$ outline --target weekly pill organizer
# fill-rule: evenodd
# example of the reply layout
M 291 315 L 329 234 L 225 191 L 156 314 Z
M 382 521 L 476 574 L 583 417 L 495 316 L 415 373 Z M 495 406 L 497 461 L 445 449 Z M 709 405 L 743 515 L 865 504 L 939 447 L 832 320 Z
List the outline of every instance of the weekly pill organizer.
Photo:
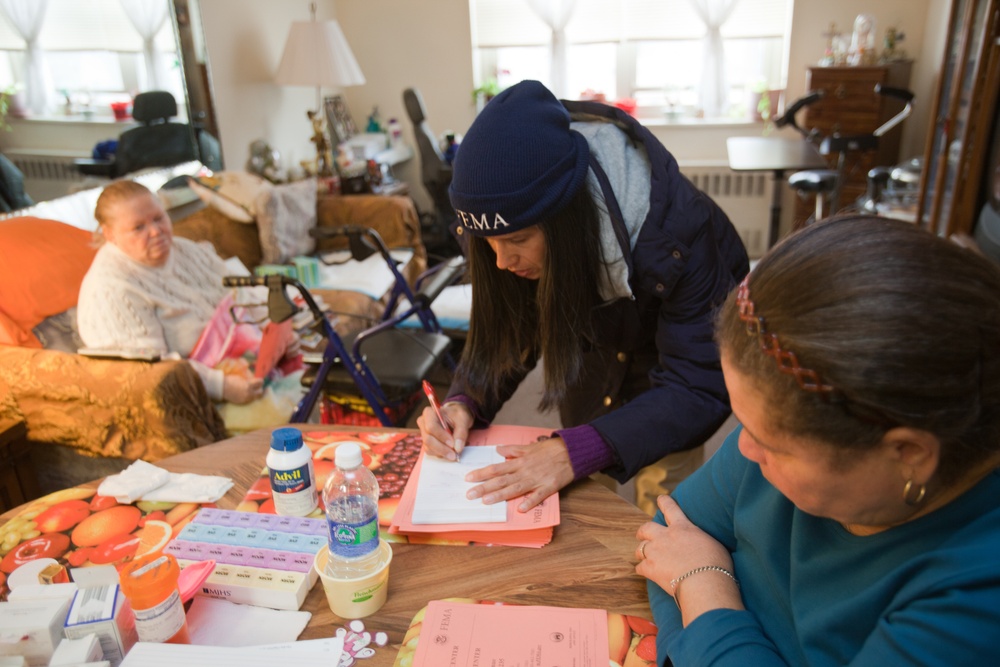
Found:
M 319 518 L 293 517 L 203 508 L 163 550 L 175 556 L 182 568 L 192 563 L 211 559 L 216 561 L 215 569 L 201 587 L 199 594 L 235 602 L 279 609 L 298 610 L 317 578 L 313 565 L 315 555 L 328 541 L 328 531 L 325 519 Z

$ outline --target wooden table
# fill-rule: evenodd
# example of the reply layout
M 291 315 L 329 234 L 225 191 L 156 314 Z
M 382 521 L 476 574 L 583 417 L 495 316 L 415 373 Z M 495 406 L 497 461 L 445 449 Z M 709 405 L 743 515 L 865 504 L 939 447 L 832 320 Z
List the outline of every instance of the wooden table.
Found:
M 374 657 L 359 662 L 365 667 L 391 667 L 405 632 L 416 612 L 431 600 L 449 597 L 465 597 L 523 604 L 596 608 L 650 618 L 645 579 L 634 572 L 637 528 L 649 517 L 594 480 L 583 480 L 561 491 L 561 523 L 555 530 L 553 542 L 540 549 L 505 547 L 453 547 L 394 543 L 387 602 L 378 613 L 364 620 L 367 629 L 389 633 L 390 646 L 377 649 Z M 157 465 L 172 471 L 230 476 L 236 484 L 217 505 L 231 509 L 239 503 L 249 485 L 258 478 L 269 444 L 269 430 L 263 430 L 203 447 L 159 461 Z M 318 581 L 306 598 L 302 609 L 314 613 L 300 640 L 329 637 L 346 622 L 331 612 Z M 384 430 L 359 427 L 317 427 L 311 424 L 307 430 L 349 431 Z
M 823 158 L 812 144 L 804 139 L 792 139 L 777 137 L 729 137 L 727 141 L 728 160 L 730 168 L 735 171 L 771 171 L 773 175 L 773 184 L 768 248 L 773 247 L 777 240 L 780 226 L 781 204 L 782 193 L 781 186 L 784 182 L 785 172 L 791 170 L 795 171 L 807 169 L 826 169 L 827 165 Z

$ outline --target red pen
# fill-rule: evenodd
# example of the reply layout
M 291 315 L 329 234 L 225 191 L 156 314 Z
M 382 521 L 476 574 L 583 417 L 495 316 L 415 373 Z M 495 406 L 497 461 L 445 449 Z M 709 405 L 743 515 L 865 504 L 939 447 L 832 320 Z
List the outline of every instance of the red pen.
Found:
M 451 430 L 441 411 L 441 406 L 436 396 L 434 388 L 426 379 L 422 381 L 423 390 L 427 397 L 431 406 L 434 410 L 441 424 L 450 437 L 452 435 Z

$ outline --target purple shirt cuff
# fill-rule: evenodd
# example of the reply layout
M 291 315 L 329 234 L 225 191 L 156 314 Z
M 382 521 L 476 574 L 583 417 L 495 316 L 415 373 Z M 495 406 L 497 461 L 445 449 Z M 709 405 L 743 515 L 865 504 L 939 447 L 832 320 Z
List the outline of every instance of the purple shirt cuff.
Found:
M 448 396 L 444 402 L 445 403 L 453 402 L 462 404 L 468 408 L 472 414 L 475 421 L 473 426 L 489 426 L 489 421 L 483 418 L 476 403 L 468 396 L 461 394 L 455 394 L 457 395 Z
M 596 429 L 586 424 L 580 426 L 556 431 L 556 435 L 562 438 L 566 444 L 569 456 L 574 473 L 574 479 L 579 480 L 614 464 L 615 458 L 613 449 L 605 442 Z
M 611 466 L 616 463 L 614 451 L 603 439 L 595 428 L 586 424 L 579 426 L 555 431 L 554 435 L 562 438 L 565 443 L 574 473 L 574 480 L 578 480 Z M 444 403 L 457 402 L 469 408 L 476 420 L 475 426 L 488 426 L 489 422 L 483 418 L 475 402 L 466 395 L 457 394 L 447 397 Z

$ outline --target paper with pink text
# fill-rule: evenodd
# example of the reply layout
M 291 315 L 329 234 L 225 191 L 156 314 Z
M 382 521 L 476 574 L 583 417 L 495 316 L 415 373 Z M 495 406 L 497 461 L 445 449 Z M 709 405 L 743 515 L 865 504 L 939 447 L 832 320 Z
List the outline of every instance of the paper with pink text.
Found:
M 477 665 L 485 667 L 607 667 L 609 656 L 607 614 L 606 610 L 531 606 L 473 604 L 449 601 L 432 601 L 428 604 L 412 667 L 440 667 L 444 665 Z

